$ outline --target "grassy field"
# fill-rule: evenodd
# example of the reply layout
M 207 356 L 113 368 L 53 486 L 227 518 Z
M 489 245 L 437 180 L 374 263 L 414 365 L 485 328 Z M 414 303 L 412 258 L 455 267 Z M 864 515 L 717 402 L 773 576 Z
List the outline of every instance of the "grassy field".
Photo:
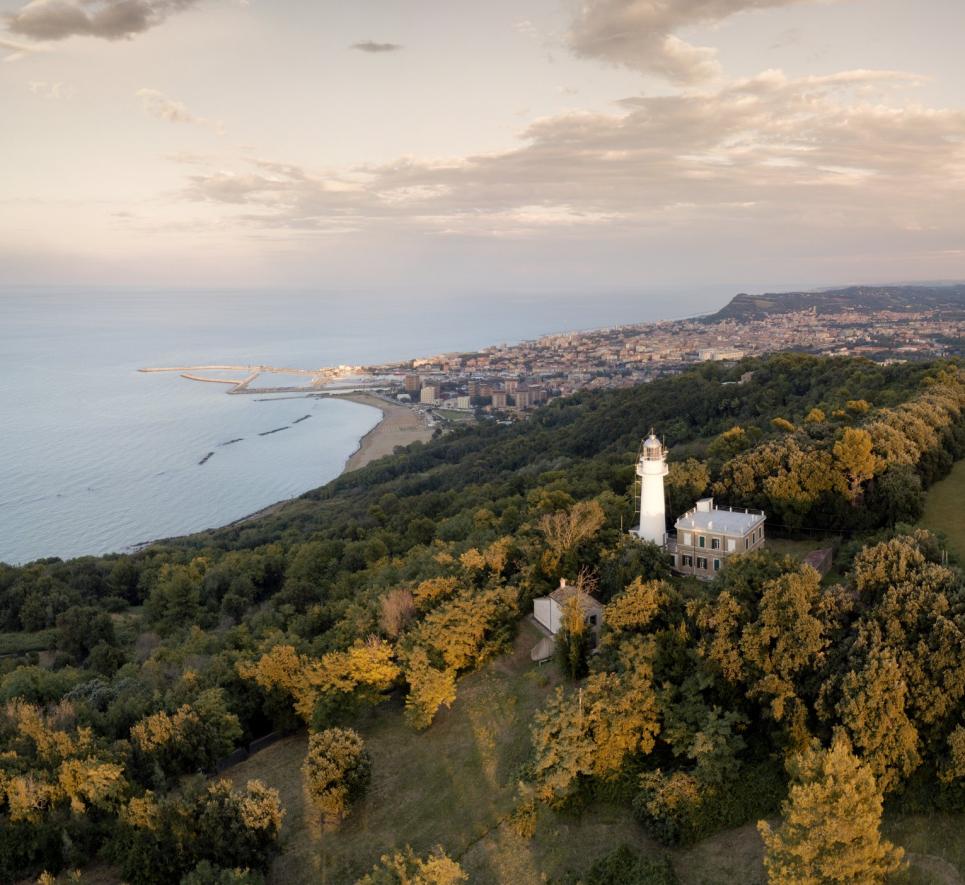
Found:
M 965 461 L 958 461 L 949 476 L 932 486 L 926 497 L 925 510 L 920 522 L 923 527 L 942 533 L 947 538 L 949 550 L 957 557 L 960 562 L 965 563 Z
M 303 794 L 299 769 L 306 749 L 306 735 L 292 735 L 227 772 L 238 784 L 257 777 L 279 789 L 286 811 L 283 852 L 272 868 L 270 882 L 279 885 L 352 883 L 387 851 L 408 844 L 421 853 L 440 843 L 463 864 L 473 885 L 538 885 L 569 871 L 583 871 L 598 857 L 625 843 L 641 854 L 658 856 L 667 852 L 647 837 L 626 808 L 595 805 L 577 818 L 541 811 L 534 840 L 522 840 L 505 821 L 515 804 L 515 773 L 529 753 L 528 722 L 558 681 L 553 665 L 537 667 L 529 661 L 529 651 L 541 635 L 524 621 L 512 654 L 498 658 L 460 683 L 458 700 L 450 711 L 442 711 L 431 729 L 419 735 L 405 726 L 397 706 L 377 710 L 358 726 L 373 757 L 373 780 L 369 793 L 337 832 L 324 832 Z M 761 843 L 754 824 L 718 834 L 694 847 L 669 852 L 682 885 L 764 884 Z M 905 885 L 943 885 L 965 868 L 965 827 L 960 817 L 903 818 L 887 824 L 888 835 L 914 853 L 912 869 L 898 880 Z
M 44 651 L 52 646 L 55 632 L 53 629 L 31 632 L 18 632 L 0 633 L 0 655 L 21 654 Z
M 398 709 L 382 709 L 359 725 L 373 759 L 373 780 L 368 794 L 337 832 L 324 832 L 304 798 L 299 770 L 306 746 L 305 735 L 290 736 L 229 771 L 236 783 L 259 777 L 279 789 L 286 809 L 284 852 L 272 868 L 271 883 L 349 883 L 371 868 L 385 851 L 408 844 L 423 853 L 440 843 L 465 866 L 472 883 L 538 883 L 568 870 L 582 870 L 598 856 L 625 842 L 642 851 L 658 854 L 662 851 L 644 835 L 625 808 L 597 807 L 577 819 L 542 813 L 535 840 L 521 840 L 505 822 L 515 806 L 517 771 L 529 754 L 529 721 L 558 681 L 554 666 L 537 667 L 529 661 L 529 651 L 542 635 L 524 621 L 512 654 L 497 659 L 460 682 L 458 699 L 450 711 L 443 710 L 429 730 L 419 735 L 406 727 Z

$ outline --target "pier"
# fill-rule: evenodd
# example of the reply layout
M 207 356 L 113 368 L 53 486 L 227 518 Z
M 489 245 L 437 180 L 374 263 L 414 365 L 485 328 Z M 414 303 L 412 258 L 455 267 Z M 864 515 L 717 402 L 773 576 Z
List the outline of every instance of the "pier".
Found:
M 143 373 L 177 373 L 185 379 L 198 382 L 223 384 L 231 387 L 226 393 L 235 394 L 311 393 L 321 390 L 334 381 L 354 375 L 364 375 L 365 371 L 357 367 L 344 366 L 309 369 L 263 365 L 195 365 L 189 366 L 146 367 L 137 369 Z M 310 379 L 305 384 L 264 387 L 252 386 L 262 374 L 273 375 L 288 375 Z M 212 377 L 200 374 L 207 371 L 247 373 L 239 379 Z

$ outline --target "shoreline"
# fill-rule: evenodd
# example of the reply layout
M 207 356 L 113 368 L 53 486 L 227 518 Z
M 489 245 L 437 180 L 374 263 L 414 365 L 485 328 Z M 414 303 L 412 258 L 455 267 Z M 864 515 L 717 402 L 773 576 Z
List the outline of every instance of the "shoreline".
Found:
M 404 446 L 416 441 L 427 441 L 432 438 L 433 430 L 427 424 L 424 416 L 419 415 L 412 409 L 366 392 L 354 392 L 345 394 L 317 393 L 309 394 L 305 397 L 347 400 L 380 410 L 381 416 L 377 423 L 361 437 L 355 450 L 346 460 L 341 471 L 333 480 L 359 469 L 376 460 L 394 453 L 395 446 Z M 215 531 L 239 526 L 276 512 L 299 496 L 275 502 L 230 522 L 200 531 Z M 135 553 L 155 544 L 187 535 L 180 535 L 137 543 L 117 552 L 126 553 Z M 304 397 L 287 397 L 293 399 L 299 399 Z
M 392 402 L 370 393 L 358 392 L 343 394 L 323 394 L 324 398 L 348 400 L 363 405 L 378 409 L 383 417 L 360 439 L 358 447 L 347 459 L 339 476 L 355 471 L 380 458 L 393 454 L 396 446 L 404 446 L 417 441 L 425 442 L 431 439 L 433 431 L 426 423 L 425 418 L 406 406 Z
M 307 395 L 313 398 L 341 399 L 378 409 L 381 415 L 377 423 L 361 437 L 357 447 L 347 458 L 340 473 L 333 480 L 359 469 L 374 461 L 393 453 L 396 446 L 404 446 L 416 441 L 427 441 L 432 438 L 433 431 L 427 424 L 424 417 L 419 415 L 412 409 L 366 392 L 354 392 L 343 394 L 322 393 Z M 293 500 L 297 500 L 297 496 L 272 503 L 252 513 L 211 530 L 241 525 L 276 512 Z M 158 541 L 151 541 L 136 545 L 131 549 L 142 549 Z

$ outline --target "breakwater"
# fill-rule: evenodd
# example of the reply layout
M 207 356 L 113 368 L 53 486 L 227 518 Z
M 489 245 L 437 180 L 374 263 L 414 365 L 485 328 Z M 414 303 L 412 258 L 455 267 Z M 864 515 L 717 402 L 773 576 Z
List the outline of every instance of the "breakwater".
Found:
M 185 379 L 198 382 L 223 384 L 229 387 L 228 394 L 275 393 L 307 393 L 316 391 L 337 380 L 364 373 L 359 367 L 344 366 L 309 369 L 265 365 L 211 364 L 210 365 L 143 367 L 137 370 L 143 373 L 178 373 Z M 308 379 L 306 383 L 294 385 L 266 386 L 253 386 L 262 375 L 275 375 L 299 377 Z M 231 372 L 244 373 L 243 377 L 235 378 L 210 377 L 199 373 L 206 372 Z

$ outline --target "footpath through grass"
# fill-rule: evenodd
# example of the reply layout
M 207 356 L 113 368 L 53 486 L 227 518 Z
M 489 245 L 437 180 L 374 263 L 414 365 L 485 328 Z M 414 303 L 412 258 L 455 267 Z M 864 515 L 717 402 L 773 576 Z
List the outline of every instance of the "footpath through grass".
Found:
M 924 514 L 919 522 L 923 527 L 943 534 L 947 539 L 949 550 L 958 558 L 961 563 L 965 564 L 965 459 L 956 463 L 950 474 L 944 479 L 932 486 L 927 493 Z

